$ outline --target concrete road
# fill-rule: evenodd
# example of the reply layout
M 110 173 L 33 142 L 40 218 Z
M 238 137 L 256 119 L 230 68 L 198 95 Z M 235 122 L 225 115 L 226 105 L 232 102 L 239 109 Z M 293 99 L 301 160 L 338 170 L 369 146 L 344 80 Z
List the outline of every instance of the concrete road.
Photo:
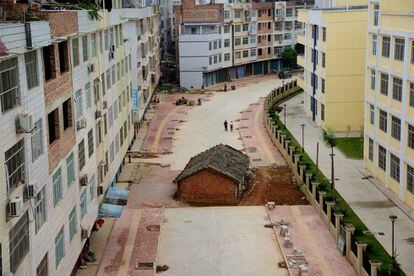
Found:
M 163 223 L 159 246 L 158 265 L 169 265 L 169 270 L 161 274 L 182 276 L 191 275 L 197 275 L 201 276 L 208 275 L 288 275 L 287 270 L 278 267 L 278 262 L 283 260 L 272 229 L 265 228 L 263 224 L 270 223 L 264 218 L 268 216 L 263 206 L 253 207 L 217 207 L 195 208 L 177 208 L 164 210 L 167 221 Z
M 229 132 L 224 132 L 223 120 L 234 121 L 241 116 L 240 112 L 246 109 L 249 105 L 258 101 L 262 97 L 266 96 L 273 89 L 281 85 L 282 81 L 278 79 L 274 76 L 270 76 L 269 79 L 261 80 L 244 87 L 241 87 L 233 91 L 225 92 L 217 92 L 209 101 L 205 102 L 199 107 L 190 110 L 184 122 L 177 127 L 181 130 L 176 132 L 174 139 L 172 154 L 162 156 L 156 159 L 150 161 L 166 164 L 171 164 L 171 170 L 182 170 L 191 157 L 207 149 L 220 143 L 227 144 L 241 150 L 244 147 L 237 131 Z M 236 129 L 238 124 L 235 124 Z

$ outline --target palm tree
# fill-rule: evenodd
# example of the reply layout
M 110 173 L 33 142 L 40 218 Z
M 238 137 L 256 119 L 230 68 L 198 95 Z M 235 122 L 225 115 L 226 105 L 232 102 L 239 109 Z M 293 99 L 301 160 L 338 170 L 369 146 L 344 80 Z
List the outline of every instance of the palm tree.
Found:
M 330 153 L 331 161 L 331 188 L 334 189 L 335 189 L 335 185 L 334 168 L 334 156 L 333 149 L 336 145 L 337 144 L 335 138 L 335 137 L 332 133 L 326 132 L 328 131 L 323 130 L 323 136 L 322 134 L 323 141 L 325 144 L 327 146 L 331 148 L 331 155 Z

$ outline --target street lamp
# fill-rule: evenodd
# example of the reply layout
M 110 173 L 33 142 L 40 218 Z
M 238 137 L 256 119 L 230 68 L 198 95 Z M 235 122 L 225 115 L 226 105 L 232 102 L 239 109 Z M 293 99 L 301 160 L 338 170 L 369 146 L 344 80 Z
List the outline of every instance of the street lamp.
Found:
M 334 170 L 334 158 L 335 154 L 333 152 L 329 155 L 331 158 L 331 187 L 334 191 L 335 187 L 335 183 Z
M 283 105 L 284 109 L 283 107 L 284 111 L 284 124 L 287 129 L 286 120 L 286 111 L 287 105 L 285 104 Z
M 302 153 L 304 153 L 305 152 L 304 147 L 304 130 L 305 124 L 302 123 L 301 125 L 302 131 Z
M 395 221 L 396 221 L 398 217 L 395 215 L 390 215 L 389 217 L 391 221 L 392 225 L 392 259 L 395 260 L 396 258 L 395 241 L 395 230 L 394 232 L 395 225 Z

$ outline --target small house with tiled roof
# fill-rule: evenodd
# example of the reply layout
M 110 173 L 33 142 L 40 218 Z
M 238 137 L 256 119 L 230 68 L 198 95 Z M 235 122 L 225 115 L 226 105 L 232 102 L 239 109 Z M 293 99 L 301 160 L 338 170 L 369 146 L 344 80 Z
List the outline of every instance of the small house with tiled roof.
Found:
M 182 172 L 178 175 L 174 181 L 177 185 L 176 198 L 183 201 L 196 204 L 204 204 L 208 205 L 223 204 L 236 204 L 244 189 L 246 183 L 250 160 L 248 156 L 240 151 L 228 145 L 219 144 L 191 158 Z

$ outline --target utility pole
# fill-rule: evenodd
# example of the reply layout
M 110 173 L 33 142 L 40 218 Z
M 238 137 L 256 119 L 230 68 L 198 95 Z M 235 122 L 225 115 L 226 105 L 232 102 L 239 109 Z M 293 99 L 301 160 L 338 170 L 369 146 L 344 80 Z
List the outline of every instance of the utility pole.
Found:
M 395 215 L 390 215 L 389 217 L 391 221 L 392 225 L 392 259 L 395 260 L 396 258 L 395 241 L 395 223 L 398 217 Z
M 318 168 L 319 152 L 319 142 L 317 142 L 316 153 L 316 179 L 318 182 L 318 174 L 319 168 Z
M 302 123 L 301 125 L 302 131 L 302 153 L 306 152 L 305 151 L 304 144 L 304 130 L 305 124 Z
M 287 111 L 286 112 L 287 105 L 285 104 L 283 105 L 284 109 L 283 107 L 284 111 L 284 124 L 286 128 L 287 128 L 286 122 L 287 123 L 286 119 L 287 113 L 286 115 Z

